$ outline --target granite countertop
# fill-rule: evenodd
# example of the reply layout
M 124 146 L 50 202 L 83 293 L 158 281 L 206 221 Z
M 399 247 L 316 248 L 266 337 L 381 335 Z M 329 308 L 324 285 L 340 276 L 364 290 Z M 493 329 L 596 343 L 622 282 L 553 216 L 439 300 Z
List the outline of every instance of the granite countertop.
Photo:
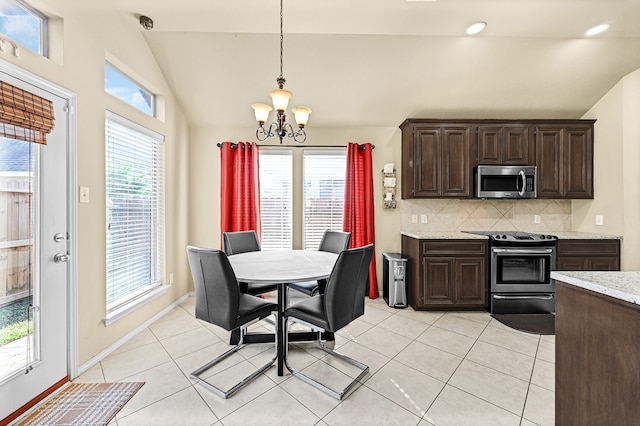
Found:
M 457 231 L 402 231 L 401 234 L 410 237 L 418 239 L 488 239 L 487 236 L 473 234 Z M 535 231 L 532 233 L 537 233 L 547 235 L 556 235 L 560 240 L 583 239 L 622 239 L 621 236 L 589 233 L 562 231 L 563 232 L 546 231 Z
M 401 234 L 412 238 L 421 239 L 482 239 L 486 240 L 489 237 L 482 235 L 470 234 L 462 232 L 458 232 L 454 231 L 453 232 L 439 231 L 420 231 L 406 232 L 402 231 Z
M 635 304 L 640 304 L 640 271 L 623 272 L 615 271 L 573 271 L 571 272 L 551 272 L 551 278 L 579 287 Z
M 590 233 L 576 232 L 564 231 L 559 232 L 549 232 L 549 234 L 557 236 L 560 239 L 620 239 L 621 241 L 622 237 L 621 236 Z

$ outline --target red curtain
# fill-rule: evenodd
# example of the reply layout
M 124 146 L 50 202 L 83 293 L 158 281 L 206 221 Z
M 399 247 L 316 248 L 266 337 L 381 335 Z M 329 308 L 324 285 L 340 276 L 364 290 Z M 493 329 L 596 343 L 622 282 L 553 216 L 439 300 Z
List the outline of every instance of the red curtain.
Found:
M 255 230 L 259 238 L 261 238 L 260 205 L 259 176 L 259 151 L 256 143 L 242 142 L 237 143 L 224 142 L 221 147 L 221 232 L 228 232 L 250 230 Z
M 369 142 L 362 145 L 350 142 L 347 146 L 347 163 L 345 185 L 345 193 L 343 223 L 343 230 L 351 233 L 350 248 L 359 247 L 375 242 L 374 227 L 374 198 L 372 164 L 372 146 Z M 368 296 L 372 299 L 379 297 L 376 276 L 375 248 L 370 267 Z

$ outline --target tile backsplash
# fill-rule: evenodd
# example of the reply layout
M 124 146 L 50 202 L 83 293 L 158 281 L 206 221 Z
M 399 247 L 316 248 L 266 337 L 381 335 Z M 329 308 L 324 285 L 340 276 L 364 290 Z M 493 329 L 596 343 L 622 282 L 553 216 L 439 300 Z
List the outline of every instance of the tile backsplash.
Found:
M 532 232 L 555 231 L 571 231 L 571 200 L 545 200 L 541 199 L 525 200 L 471 200 L 449 199 L 412 199 L 402 201 L 400 208 L 403 222 L 402 230 L 408 232 L 431 231 L 461 231 L 465 230 L 498 231 L 527 231 Z M 427 223 L 420 223 L 423 215 L 427 215 Z M 412 215 L 416 215 L 418 223 L 412 223 Z M 535 223 L 536 214 L 540 219 L 540 223 Z

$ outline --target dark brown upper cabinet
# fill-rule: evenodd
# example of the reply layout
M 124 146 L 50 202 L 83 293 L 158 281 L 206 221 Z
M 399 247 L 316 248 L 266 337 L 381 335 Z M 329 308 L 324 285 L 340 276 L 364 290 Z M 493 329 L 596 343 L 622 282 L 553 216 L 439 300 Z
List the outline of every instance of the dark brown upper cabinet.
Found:
M 479 164 L 494 165 L 537 165 L 537 197 L 542 198 L 567 199 L 593 199 L 593 129 L 595 120 L 571 120 L 549 119 L 513 120 L 491 119 L 407 119 L 400 126 L 402 133 L 402 159 L 401 194 L 403 199 L 418 198 L 473 198 L 473 168 Z
M 535 145 L 529 138 L 530 131 L 528 126 L 524 125 L 511 124 L 501 125 L 478 125 L 477 129 L 478 141 L 478 159 L 477 163 L 481 165 L 535 165 Z
M 537 175 L 537 198 L 593 199 L 593 125 L 596 120 L 564 121 L 554 123 L 539 123 L 536 128 L 536 164 L 538 168 Z
M 472 127 L 463 123 L 450 123 L 427 120 L 407 120 L 402 126 L 402 198 L 445 197 L 470 198 L 472 194 L 471 174 L 472 166 L 470 159 L 471 131 Z

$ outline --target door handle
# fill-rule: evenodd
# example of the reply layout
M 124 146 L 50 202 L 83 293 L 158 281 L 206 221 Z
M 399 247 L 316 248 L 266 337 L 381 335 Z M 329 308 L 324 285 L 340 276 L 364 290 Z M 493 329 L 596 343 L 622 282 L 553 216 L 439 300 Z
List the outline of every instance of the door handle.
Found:
M 55 255 L 54 254 L 54 259 L 53 259 L 55 263 L 61 263 L 68 262 L 69 260 L 69 255 L 66 253 L 59 253 Z

